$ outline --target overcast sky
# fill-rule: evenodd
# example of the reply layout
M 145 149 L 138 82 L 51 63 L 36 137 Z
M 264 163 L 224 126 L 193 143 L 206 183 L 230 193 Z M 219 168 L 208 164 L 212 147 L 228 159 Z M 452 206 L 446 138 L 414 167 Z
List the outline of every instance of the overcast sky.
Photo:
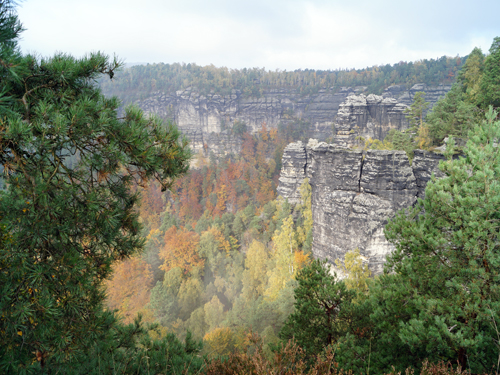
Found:
M 426 0 L 409 1 L 401 0 L 245 0 L 84 0 L 24 0 L 18 9 L 20 19 L 26 29 L 20 45 L 25 52 L 35 52 L 45 57 L 59 51 L 81 56 L 88 52 L 99 50 L 111 55 L 115 54 L 127 63 L 148 62 L 212 64 L 230 68 L 257 67 L 272 70 L 362 68 L 369 66 L 446 56 L 467 55 L 476 45 L 487 52 L 495 36 L 500 36 L 500 0 L 456 0 L 452 1 Z

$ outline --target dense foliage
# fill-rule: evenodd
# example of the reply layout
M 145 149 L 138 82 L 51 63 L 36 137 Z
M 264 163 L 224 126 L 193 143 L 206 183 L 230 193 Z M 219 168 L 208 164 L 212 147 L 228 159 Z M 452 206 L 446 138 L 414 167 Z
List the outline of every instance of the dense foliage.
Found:
M 463 368 L 471 368 L 473 372 L 490 371 L 498 356 L 496 327 L 499 322 L 500 303 L 499 286 L 500 261 L 498 249 L 500 189 L 499 181 L 500 161 L 497 145 L 500 138 L 500 122 L 494 120 L 498 113 L 490 111 L 486 120 L 481 124 L 476 125 L 462 157 L 442 163 L 441 168 L 447 176 L 428 185 L 425 199 L 412 210 L 395 218 L 386 228 L 387 239 L 396 245 L 396 250 L 388 259 L 387 268 L 395 272 L 394 280 L 386 285 L 384 301 L 388 301 L 402 313 L 398 326 L 394 328 L 403 346 L 417 358 L 458 360 Z M 375 308 L 375 314 L 384 314 L 380 308 Z M 387 278 L 380 282 L 386 284 Z
M 181 89 L 194 88 L 204 95 L 212 93 L 228 96 L 234 90 L 239 90 L 245 96 L 259 97 L 268 89 L 288 89 L 304 95 L 316 93 L 321 89 L 333 88 L 335 90 L 345 87 L 366 86 L 369 93 L 381 93 L 383 89 L 392 84 L 401 84 L 410 87 L 417 83 L 425 83 L 431 85 L 454 82 L 458 71 L 466 58 L 444 56 L 438 59 L 423 60 L 415 62 L 402 62 L 392 65 L 376 66 L 363 69 L 337 70 L 321 70 L 267 71 L 263 68 L 241 69 L 218 68 L 212 65 L 202 67 L 193 63 L 153 64 L 134 66 L 117 73 L 115 80 L 100 82 L 105 95 L 116 95 L 126 102 L 131 102 L 148 97 L 154 92 L 159 91 L 172 94 Z
M 460 147 L 460 156 L 452 156 L 457 153 L 454 140 L 450 138 L 445 154 L 448 158 L 439 166 L 446 176 L 438 180 L 434 179 L 427 185 L 425 199 L 418 202 L 416 206 L 399 213 L 386 227 L 386 238 L 395 245 L 396 251 L 388 257 L 384 274 L 368 283 L 368 293 L 363 293 L 353 305 L 347 300 L 338 306 L 334 316 L 341 316 L 342 310 L 353 319 L 343 321 L 339 319 L 326 330 L 331 334 L 323 345 L 323 350 L 334 345 L 336 349 L 336 360 L 341 368 L 364 372 L 388 372 L 393 366 L 398 372 L 408 368 L 420 368 L 426 359 L 435 363 L 443 360 L 458 364 L 473 373 L 497 373 L 500 348 L 498 325 L 500 321 L 500 262 L 499 253 L 500 155 L 498 147 L 500 139 L 500 120 L 491 105 L 485 115 L 485 98 L 494 98 L 496 77 L 491 73 L 498 60 L 498 38 L 495 38 L 490 55 L 484 56 L 478 48 L 472 52 L 459 76 L 459 80 L 452 90 L 435 108 L 429 119 L 435 130 L 440 130 L 443 137 L 457 135 L 468 138 L 467 145 Z M 322 309 L 333 303 L 344 293 L 340 282 L 313 264 L 301 270 L 299 285 L 295 290 L 295 311 L 288 319 L 281 334 L 289 338 L 292 332 L 304 348 L 309 348 L 325 335 Z M 422 137 L 421 129 L 428 126 L 420 112 L 425 104 L 420 97 L 407 112 L 414 121 L 412 133 L 402 134 L 414 144 Z M 386 141 L 373 144 L 379 147 L 393 146 Z M 306 352 L 306 357 L 316 353 L 317 349 Z M 447 128 L 437 126 L 438 119 Z M 490 69 L 487 73 L 484 67 L 487 63 Z M 316 331 L 318 335 L 307 335 Z
M 280 334 L 285 340 L 295 339 L 300 346 L 304 349 L 308 356 L 320 355 L 324 348 L 337 344 L 340 338 L 344 336 L 350 328 L 350 323 L 353 318 L 353 300 L 356 294 L 356 290 L 349 290 L 344 282 L 337 279 L 335 274 L 331 276 L 328 264 L 315 259 L 310 265 L 301 270 L 297 276 L 298 285 L 295 289 L 295 310 L 289 317 Z
M 411 125 L 407 131 L 401 131 L 391 130 L 384 141 L 368 139 L 362 142 L 362 147 L 376 149 L 396 149 L 405 150 L 412 158 L 412 150 L 417 148 L 430 150 L 442 145 L 445 138 L 452 136 L 456 138 L 457 152 L 461 151 L 474 124 L 484 119 L 485 112 L 489 106 L 500 107 L 500 101 L 498 95 L 500 88 L 500 38 L 496 37 L 490 49 L 490 54 L 485 56 L 479 48 L 475 48 L 469 55 L 457 75 L 457 80 L 444 98 L 437 102 L 428 114 L 424 116 L 425 109 L 429 105 L 425 101 L 424 93 L 416 93 L 414 103 L 407 109 L 406 114 Z
M 275 196 L 278 171 L 273 151 L 282 148 L 291 139 L 286 129 L 264 130 L 254 135 L 242 133 L 243 142 L 241 154 L 228 156 L 218 160 L 197 155 L 197 168 L 175 182 L 170 193 L 163 195 L 155 184 L 143 190 L 143 202 L 139 213 L 145 225 L 143 234 L 148 240 L 144 257 L 133 262 L 127 261 L 116 264 L 114 277 L 107 283 L 110 293 L 108 303 L 130 321 L 134 318 L 131 312 L 141 311 L 146 319 L 158 322 L 183 338 L 187 329 L 198 339 L 204 339 L 206 353 L 226 354 L 235 348 L 243 348 L 249 345 L 245 337 L 249 331 L 263 335 L 265 344 L 278 341 L 277 334 L 293 303 L 293 277 L 308 260 L 312 239 L 311 193 L 307 183 L 302 187 L 303 203 L 292 210 L 291 205 Z M 149 305 L 145 306 L 137 291 L 142 288 L 150 292 Z

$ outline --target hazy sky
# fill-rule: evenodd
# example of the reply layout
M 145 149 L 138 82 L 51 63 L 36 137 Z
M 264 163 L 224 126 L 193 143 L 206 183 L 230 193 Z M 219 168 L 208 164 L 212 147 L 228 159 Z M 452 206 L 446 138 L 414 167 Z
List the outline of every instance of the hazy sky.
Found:
M 402 0 L 309 0 L 140 0 L 25 0 L 18 9 L 19 16 L 26 29 L 21 42 L 22 50 L 48 56 L 59 50 L 78 56 L 97 50 L 116 55 L 127 63 L 142 62 L 194 62 L 201 65 L 225 66 L 229 68 L 262 67 L 272 70 L 359 68 L 375 65 L 447 56 L 466 55 L 477 45 L 487 52 L 495 36 L 500 36 L 500 0 L 457 0 L 451 1 L 429 0 L 408 1 Z

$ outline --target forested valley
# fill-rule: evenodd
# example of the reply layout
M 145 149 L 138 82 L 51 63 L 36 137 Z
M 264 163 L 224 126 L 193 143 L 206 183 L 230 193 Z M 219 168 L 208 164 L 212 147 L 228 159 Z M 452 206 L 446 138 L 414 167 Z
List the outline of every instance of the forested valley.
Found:
M 47 59 L 21 53 L 16 43 L 23 28 L 10 1 L 0 3 L 0 72 L 2 91 L 0 98 L 1 161 L 5 187 L 0 194 L 0 372 L 8 374 L 319 374 L 394 374 L 407 371 L 425 374 L 498 373 L 500 360 L 500 247 L 499 243 L 500 203 L 500 118 L 500 38 L 495 38 L 488 54 L 476 48 L 466 57 L 431 60 L 346 71 L 267 72 L 263 69 L 233 70 L 189 64 L 158 64 L 118 70 L 120 64 L 97 52 L 79 60 L 62 54 Z M 435 150 L 447 137 L 446 160 L 440 165 L 446 176 L 428 184 L 425 199 L 390 220 L 385 235 L 397 250 L 387 259 L 385 273 L 374 277 L 355 248 L 332 266 L 312 256 L 311 187 L 306 180 L 300 188 L 301 202 L 293 205 L 276 194 L 284 146 L 304 137 L 304 123 L 296 121 L 251 133 L 243 122 L 231 129 L 242 138 L 241 153 L 222 156 L 193 154 L 177 128 L 128 106 L 122 119 L 116 116 L 121 103 L 112 94 L 131 102 L 157 90 L 172 91 L 188 87 L 225 94 L 235 88 L 250 96 L 259 96 L 261 87 L 293 87 L 306 95 L 323 87 L 366 86 L 375 94 L 388 85 L 419 83 L 454 83 L 451 90 L 427 115 L 425 97 L 418 94 L 406 113 L 411 127 L 406 131 L 391 131 L 385 140 L 359 139 L 359 149 L 403 149 L 411 157 L 413 149 Z

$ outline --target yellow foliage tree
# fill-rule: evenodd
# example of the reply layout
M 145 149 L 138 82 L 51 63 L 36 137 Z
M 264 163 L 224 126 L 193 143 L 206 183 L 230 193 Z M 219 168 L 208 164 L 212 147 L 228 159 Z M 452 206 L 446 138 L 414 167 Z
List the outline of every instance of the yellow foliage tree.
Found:
M 342 262 L 338 259 L 335 260 L 335 264 L 340 271 L 346 276 L 345 283 L 348 289 L 354 289 L 361 293 L 366 293 L 368 290 L 368 281 L 371 276 L 371 272 L 368 267 L 363 256 L 360 253 L 359 247 L 345 254 L 344 262 Z
M 229 355 L 233 348 L 233 333 L 229 328 L 225 327 L 219 327 L 209 332 L 204 336 L 203 340 L 205 344 L 209 351 L 209 355 L 214 357 L 217 356 Z
M 301 213 L 304 220 L 303 225 L 297 228 L 297 241 L 304 251 L 306 248 L 308 251 L 312 243 L 312 230 L 313 226 L 312 207 L 312 192 L 311 187 L 309 183 L 309 179 L 307 177 L 303 182 L 300 187 L 301 203 L 296 207 Z
M 271 261 L 273 266 L 268 272 L 269 278 L 268 286 L 265 292 L 265 296 L 270 300 L 275 300 L 278 296 L 280 291 L 285 288 L 287 283 L 292 279 L 304 264 L 307 255 L 304 255 L 302 251 L 298 250 L 298 244 L 296 240 L 296 232 L 294 228 L 293 216 L 291 215 L 284 220 L 280 229 L 276 231 L 273 237 L 273 244 L 274 250 Z
M 219 229 L 212 227 L 210 230 L 214 236 L 218 243 L 219 249 L 223 251 L 227 254 L 228 256 L 232 248 L 231 244 L 225 237 L 223 233 Z
M 363 137 L 359 137 L 359 140 L 365 145 L 361 145 L 365 151 L 368 150 L 393 150 L 394 146 L 391 142 L 386 139 L 383 140 L 383 141 L 369 137 L 368 139 L 364 139 Z
M 296 234 L 294 230 L 294 224 L 292 215 L 284 220 L 282 225 L 281 230 L 275 232 L 273 239 L 273 243 L 275 250 L 277 265 L 283 272 L 284 274 L 293 275 L 295 271 L 294 266 L 294 251 L 299 247 L 295 238 Z
M 294 262 L 295 268 L 296 270 L 294 275 L 296 274 L 298 270 L 302 269 L 303 267 L 309 263 L 309 254 L 306 254 L 302 251 L 296 251 L 294 254 Z
M 432 140 L 430 136 L 429 130 L 429 126 L 425 123 L 423 123 L 423 124 L 419 126 L 416 138 L 416 144 L 419 149 L 428 150 L 432 144 Z
M 243 280 L 243 292 L 249 300 L 250 299 L 264 294 L 265 289 L 267 282 L 267 264 L 269 260 L 269 257 L 264 244 L 256 240 L 253 240 L 248 249 L 246 254 L 245 265 L 245 270 Z

